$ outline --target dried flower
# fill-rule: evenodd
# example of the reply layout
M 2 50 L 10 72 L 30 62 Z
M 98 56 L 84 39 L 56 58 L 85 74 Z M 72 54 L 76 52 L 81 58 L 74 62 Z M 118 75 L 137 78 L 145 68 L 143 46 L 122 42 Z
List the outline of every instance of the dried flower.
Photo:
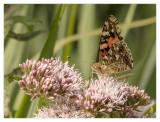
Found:
M 83 109 L 89 112 L 93 115 L 98 117 L 102 117 L 102 116 L 107 114 L 110 117 L 135 117 L 133 111 L 139 106 L 144 106 L 149 104 L 150 97 L 145 94 L 143 90 L 138 90 L 138 87 L 134 87 L 130 86 L 126 83 L 122 82 L 119 82 L 112 77 L 108 77 L 108 78 L 100 76 L 98 76 L 98 79 L 94 80 L 92 79 L 90 84 L 89 87 L 90 88 L 86 88 L 83 94 L 79 94 L 78 97 L 77 104 Z
M 42 108 L 38 110 L 38 114 L 35 114 L 35 118 L 89 118 L 94 117 L 89 113 L 83 112 L 75 103 L 75 102 L 67 100 L 66 101 L 59 99 L 61 100 L 53 101 L 55 102 L 51 104 L 46 108 L 47 107 L 42 107 Z
M 50 58 L 52 59 L 42 59 L 42 61 L 38 61 L 38 62 L 30 60 L 27 60 L 26 63 L 21 64 L 19 65 L 22 70 L 25 74 L 19 82 L 18 82 L 21 88 L 24 92 L 25 94 L 30 96 L 32 97 L 31 100 L 35 99 L 37 97 L 41 97 L 45 99 L 52 100 L 59 96 L 69 96 L 67 97 L 74 95 L 79 91 L 81 90 L 82 77 L 81 76 L 78 72 L 74 70 L 74 66 L 70 67 L 68 66 L 68 62 L 65 62 L 64 64 L 58 59 L 60 58 L 56 59 Z

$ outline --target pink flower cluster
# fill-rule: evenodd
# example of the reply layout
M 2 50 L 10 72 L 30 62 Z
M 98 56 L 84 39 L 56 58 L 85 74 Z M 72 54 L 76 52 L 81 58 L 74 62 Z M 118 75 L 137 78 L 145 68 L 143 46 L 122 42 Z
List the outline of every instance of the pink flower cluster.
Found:
M 138 87 L 130 86 L 126 83 L 117 80 L 111 77 L 98 76 L 98 79 L 93 79 L 84 82 L 81 76 L 78 72 L 74 70 L 74 66 L 70 67 L 68 66 L 68 62 L 62 63 L 59 59 L 55 59 L 51 58 L 52 59 L 43 59 L 37 62 L 35 61 L 27 60 L 26 63 L 20 64 L 20 67 L 25 74 L 22 78 L 18 83 L 25 94 L 31 96 L 31 100 L 34 100 L 37 96 L 48 101 L 49 105 L 47 108 L 43 107 L 40 109 L 38 114 L 36 114 L 36 118 L 81 118 L 98 117 L 102 117 L 106 116 L 112 118 L 131 118 L 148 117 L 143 115 L 141 112 L 136 112 L 140 106 L 147 106 L 150 102 L 150 98 L 143 90 L 139 90 Z
M 24 92 L 25 94 L 30 96 L 32 97 L 31 100 L 35 99 L 37 97 L 41 97 L 47 99 L 52 100 L 59 96 L 70 96 L 74 95 L 79 91 L 81 90 L 82 77 L 80 75 L 77 71 L 74 71 L 74 66 L 70 67 L 68 66 L 68 62 L 66 62 L 63 64 L 59 59 L 55 59 L 51 58 L 52 59 L 42 59 L 42 61 L 36 62 L 37 61 L 28 60 L 24 63 L 19 65 L 22 70 L 25 74 L 19 82 L 18 82 L 21 88 Z
M 75 102 L 74 101 L 65 99 L 65 102 L 64 99 L 58 99 L 60 100 L 55 100 L 53 104 L 51 104 L 46 108 L 47 107 L 43 107 L 39 109 L 38 110 L 38 114 L 35 114 L 35 118 L 93 118 L 94 116 L 87 112 L 85 112 L 81 109 L 78 107 L 77 106 Z
M 79 94 L 78 98 L 77 103 L 81 108 L 87 111 L 96 116 L 100 116 L 107 115 L 110 117 L 136 117 L 134 113 L 134 111 L 138 106 L 142 106 L 150 104 L 149 103 L 150 97 L 146 94 L 145 94 L 143 90 L 138 90 L 138 88 L 136 87 L 129 86 L 129 85 L 123 82 L 116 81 L 113 77 L 108 77 L 108 78 L 100 76 L 97 77 L 99 78 L 95 80 L 91 80 L 91 82 L 89 86 L 89 88 L 86 88 L 83 94 Z

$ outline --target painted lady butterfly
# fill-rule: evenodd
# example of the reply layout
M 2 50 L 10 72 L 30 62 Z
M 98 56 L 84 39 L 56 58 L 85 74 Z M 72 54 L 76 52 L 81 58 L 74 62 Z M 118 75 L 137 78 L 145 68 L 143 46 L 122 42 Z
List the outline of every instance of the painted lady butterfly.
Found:
M 127 46 L 127 44 L 123 41 L 123 37 L 120 34 L 118 23 L 117 19 L 112 15 L 110 15 L 106 20 L 104 24 L 100 40 L 99 45 L 99 47 L 97 55 L 96 63 L 91 65 L 92 70 L 96 73 L 100 75 L 108 75 L 113 73 L 117 73 L 125 71 L 127 71 L 133 68 L 133 61 L 131 52 Z

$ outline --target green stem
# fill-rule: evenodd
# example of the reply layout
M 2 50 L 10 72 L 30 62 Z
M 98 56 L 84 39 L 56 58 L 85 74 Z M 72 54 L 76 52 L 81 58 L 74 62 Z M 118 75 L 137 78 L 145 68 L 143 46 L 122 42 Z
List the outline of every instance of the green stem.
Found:
M 66 36 L 69 36 L 73 34 L 75 25 L 76 16 L 78 5 L 76 4 L 74 5 L 70 5 L 68 6 L 69 12 L 68 11 L 69 14 L 68 27 Z M 67 61 L 68 58 L 66 57 L 70 55 L 70 54 L 72 43 L 69 43 L 65 46 L 63 56 L 63 60 L 64 62 Z

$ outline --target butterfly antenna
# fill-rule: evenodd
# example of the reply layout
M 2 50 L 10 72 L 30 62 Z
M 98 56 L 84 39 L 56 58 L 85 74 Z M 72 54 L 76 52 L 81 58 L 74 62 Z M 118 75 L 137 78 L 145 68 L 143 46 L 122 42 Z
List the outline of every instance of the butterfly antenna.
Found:
M 75 58 L 68 56 L 67 57 L 67 58 L 72 60 L 79 61 L 79 62 L 82 61 L 86 63 L 90 63 L 88 64 L 92 63 L 85 60 L 83 60 L 79 58 Z

